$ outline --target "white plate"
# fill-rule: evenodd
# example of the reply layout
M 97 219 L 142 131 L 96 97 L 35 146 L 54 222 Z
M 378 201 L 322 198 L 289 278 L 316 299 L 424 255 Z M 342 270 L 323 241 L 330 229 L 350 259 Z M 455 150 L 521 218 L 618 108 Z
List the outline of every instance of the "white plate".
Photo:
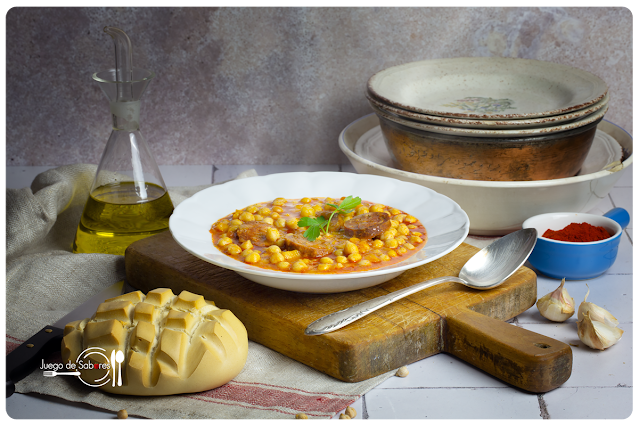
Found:
M 498 120 L 465 119 L 461 118 L 437 116 L 422 114 L 390 106 L 371 98 L 367 93 L 366 97 L 371 105 L 385 112 L 414 121 L 443 126 L 482 129 L 500 129 L 507 130 L 528 128 L 547 127 L 556 125 L 560 123 L 567 123 L 584 118 L 591 114 L 593 114 L 608 104 L 610 95 L 606 94 L 602 100 L 588 107 L 565 114 L 559 115 L 526 119 Z
M 340 148 L 349 159 L 359 174 L 363 173 L 391 177 L 425 186 L 451 198 L 458 203 L 470 218 L 470 234 L 495 236 L 502 235 L 521 229 L 522 222 L 533 215 L 560 211 L 577 212 L 588 212 L 604 199 L 623 173 L 632 163 L 633 144 L 632 137 L 621 128 L 605 120 L 599 123 L 597 128 L 613 138 L 625 150 L 626 156 L 622 164 L 596 172 L 562 179 L 531 181 L 486 181 L 444 178 L 402 171 L 394 168 L 376 163 L 360 156 L 354 150 L 355 144 L 365 133 L 379 125 L 379 118 L 374 114 L 370 114 L 353 122 L 342 131 L 338 140 Z
M 597 129 L 589 152 L 577 176 L 593 173 L 603 170 L 612 163 L 616 161 L 620 161 L 622 157 L 622 149 L 618 142 L 612 137 L 601 130 Z M 375 126 L 360 137 L 355 144 L 354 148 L 354 152 L 364 159 L 383 166 L 396 168 L 391 155 L 385 143 L 380 126 Z
M 313 293 L 334 293 L 355 290 L 379 284 L 396 277 L 404 271 L 438 259 L 458 247 L 468 235 L 469 219 L 465 212 L 451 199 L 425 187 L 387 177 L 333 172 L 316 172 L 312 173 L 286 173 L 241 179 L 205 189 L 179 204 L 170 218 L 169 229 L 178 244 L 192 254 L 208 262 L 234 271 L 246 278 L 264 285 L 284 290 Z M 310 274 L 272 271 L 240 262 L 220 252 L 213 244 L 209 230 L 214 222 L 234 211 L 258 202 L 270 201 L 278 197 L 290 198 L 358 196 L 365 200 L 393 206 L 414 216 L 426 227 L 428 238 L 426 245 L 417 253 L 400 263 L 371 271 L 337 274 Z
M 371 95 L 388 105 L 429 115 L 486 119 L 507 119 L 541 117 L 568 113 L 591 105 L 602 99 L 608 90 L 606 83 L 597 76 L 580 69 L 560 64 L 529 59 L 488 57 L 452 58 L 414 62 L 391 67 L 381 71 L 371 77 L 368 82 L 368 90 Z

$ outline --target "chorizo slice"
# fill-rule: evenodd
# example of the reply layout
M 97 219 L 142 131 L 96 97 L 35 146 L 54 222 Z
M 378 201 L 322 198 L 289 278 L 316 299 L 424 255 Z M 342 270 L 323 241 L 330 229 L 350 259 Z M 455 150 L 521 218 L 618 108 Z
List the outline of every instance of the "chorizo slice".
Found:
M 266 246 L 272 244 L 267 242 L 266 235 L 267 230 L 274 226 L 264 222 L 254 221 L 249 221 L 240 225 L 236 231 L 239 242 L 242 243 L 248 240 L 255 246 Z
M 342 228 L 344 224 L 344 220 L 343 215 L 339 214 L 334 214 L 329 224 L 328 228 L 329 232 L 335 232 Z M 321 210 L 318 215 L 328 220 L 333 213 L 333 211 L 325 210 Z
M 391 218 L 389 214 L 384 212 L 369 212 L 354 217 L 344 223 L 344 232 L 347 237 L 354 237 L 362 239 L 371 239 L 380 235 L 391 227 Z
M 331 253 L 334 249 L 333 244 L 325 240 L 320 240 L 310 241 L 300 234 L 292 233 L 284 235 L 284 238 L 287 250 L 296 250 L 300 251 L 302 257 L 311 258 L 316 258 L 325 256 Z

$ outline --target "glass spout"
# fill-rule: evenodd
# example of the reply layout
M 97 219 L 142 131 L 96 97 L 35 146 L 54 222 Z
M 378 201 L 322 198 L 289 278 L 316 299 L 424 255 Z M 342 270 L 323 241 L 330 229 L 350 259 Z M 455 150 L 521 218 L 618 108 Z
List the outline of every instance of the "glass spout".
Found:
M 115 47 L 115 79 L 117 82 L 117 102 L 128 101 L 133 99 L 130 82 L 133 82 L 132 50 L 131 43 L 129 38 L 125 32 L 118 28 L 106 26 L 103 31 L 108 34 L 113 38 Z

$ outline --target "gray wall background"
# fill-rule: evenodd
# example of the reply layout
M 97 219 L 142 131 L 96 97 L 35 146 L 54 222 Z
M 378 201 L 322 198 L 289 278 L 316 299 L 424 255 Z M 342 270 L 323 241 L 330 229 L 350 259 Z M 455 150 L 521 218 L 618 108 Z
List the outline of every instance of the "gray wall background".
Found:
M 610 109 L 605 118 L 632 133 L 632 13 L 626 8 L 13 8 L 6 14 L 6 166 L 45 166 L 98 162 L 111 130 L 108 102 L 90 75 L 114 65 L 113 40 L 101 30 L 106 24 L 124 29 L 132 40 L 134 65 L 157 73 L 143 97 L 141 128 L 159 165 L 233 164 L 348 164 L 336 143 L 341 129 L 371 111 L 364 97 L 365 85 L 370 75 L 390 66 L 418 60 L 468 56 L 499 56 L 537 59 L 566 64 L 592 72 L 605 80 L 610 88 Z

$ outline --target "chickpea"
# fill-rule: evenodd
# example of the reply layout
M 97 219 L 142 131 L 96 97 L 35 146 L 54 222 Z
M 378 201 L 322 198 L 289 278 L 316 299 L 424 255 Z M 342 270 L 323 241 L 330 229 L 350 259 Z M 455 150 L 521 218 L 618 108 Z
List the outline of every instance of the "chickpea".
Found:
M 376 204 L 371 207 L 370 207 L 369 211 L 372 212 L 383 212 L 385 208 L 385 206 L 381 204 Z
M 369 244 L 366 242 L 360 242 L 359 246 L 359 252 L 361 253 L 365 253 L 369 252 L 371 248 Z
M 404 220 L 405 223 L 407 223 L 411 224 L 416 222 L 417 220 L 416 218 L 408 214 Z
M 303 217 L 315 217 L 315 215 L 316 211 L 309 205 L 305 205 L 301 207 L 300 216 Z
M 282 228 L 286 226 L 286 221 L 285 219 L 280 217 L 281 218 L 277 218 L 274 222 L 274 225 L 278 228 Z
M 232 243 L 233 242 L 231 238 L 225 237 L 218 239 L 217 245 L 220 247 L 224 247 Z
M 418 244 L 424 241 L 423 240 L 421 237 L 417 236 L 411 236 L 409 239 L 410 243 L 413 243 Z
M 337 256 L 342 256 L 344 254 L 343 247 L 342 249 L 338 249 L 334 250 L 333 254 L 335 254 Z
M 322 206 L 318 204 L 317 204 L 313 206 L 313 209 L 316 211 L 314 212 L 318 212 L 322 210 Z
M 390 208 L 389 213 L 394 216 L 402 213 L 401 212 L 401 211 L 395 208 Z
M 269 217 L 264 217 L 266 218 L 262 219 L 262 222 L 267 223 L 271 225 L 273 225 L 274 221 L 273 218 Z
M 367 206 L 363 205 L 360 204 L 355 210 L 356 215 L 360 215 L 362 214 L 369 213 L 369 209 Z
M 397 248 L 399 244 L 397 240 L 393 238 L 392 238 L 385 240 L 385 246 L 392 249 Z
M 261 221 L 265 218 L 261 215 L 257 214 L 254 215 L 254 220 L 257 221 Z
M 272 206 L 281 206 L 285 204 L 287 199 L 279 197 L 275 199 L 272 204 L 274 205 Z
M 235 225 L 238 226 L 243 224 L 242 220 L 238 219 L 233 219 L 230 223 L 231 226 Z
M 221 232 L 225 232 L 228 230 L 230 223 L 230 221 L 226 219 L 222 219 L 224 220 L 221 220 L 214 225 L 214 229 L 215 229 Z
M 348 256 L 348 260 L 353 263 L 359 262 L 360 261 L 362 257 L 361 254 L 357 253 L 353 253 Z
M 292 218 L 285 221 L 285 223 L 286 227 L 293 230 L 294 229 L 298 229 L 297 220 L 296 218 Z
M 393 218 L 391 219 L 398 221 L 399 223 L 403 223 L 407 215 L 405 214 L 400 214 L 393 216 Z
M 403 223 L 400 223 L 397 228 L 399 234 L 403 235 L 407 235 L 411 232 L 410 231 L 407 225 Z
M 322 272 L 329 271 L 332 267 L 332 265 L 330 264 L 324 264 L 321 263 L 317 266 L 317 270 Z
M 308 267 L 308 265 L 304 262 L 301 260 L 296 260 L 298 261 L 294 262 L 291 268 L 292 271 L 297 272 L 301 272 L 307 269 Z
M 323 264 L 332 264 L 333 262 L 333 260 L 331 258 L 327 257 L 323 257 L 320 259 L 320 263 Z
M 390 222 L 391 224 L 391 228 L 396 229 L 398 228 L 399 222 L 395 220 L 392 220 L 392 218 Z
M 274 264 L 278 264 L 285 261 L 285 259 L 281 252 L 277 252 L 279 253 L 273 253 L 270 257 L 269 261 Z
M 263 207 L 259 209 L 258 212 L 260 215 L 265 216 L 269 215 L 271 212 L 271 210 L 267 207 Z
M 266 232 L 266 240 L 270 242 L 275 242 L 280 238 L 280 234 L 278 230 L 275 228 L 268 228 Z
M 388 260 L 392 259 L 386 254 L 383 254 L 379 257 L 382 262 L 390 261 Z
M 276 213 L 274 212 L 270 214 L 270 217 L 274 220 L 280 218 L 280 217 L 279 213 Z
M 381 261 L 379 257 L 374 254 L 370 254 L 366 256 L 365 259 L 369 261 L 369 263 L 378 263 Z
M 277 213 L 281 213 L 283 212 L 283 208 L 279 206 L 275 206 L 272 208 L 272 212 Z
M 340 269 L 344 267 L 344 263 L 336 263 L 335 265 L 335 269 Z
M 253 205 L 248 207 L 243 211 L 253 214 L 257 212 L 259 208 L 258 206 Z
M 410 243 L 406 243 L 401 246 L 404 247 L 409 250 L 414 250 L 415 248 L 416 247 L 412 244 Z
M 239 225 L 230 225 L 228 231 L 229 232 L 235 232 L 239 227 Z
M 290 267 L 290 263 L 285 261 L 278 263 L 278 268 L 282 270 L 288 270 Z
M 359 267 L 360 266 L 370 266 L 371 264 L 370 260 L 364 259 L 358 262 Z
M 421 238 L 422 234 L 421 232 L 414 231 L 410 233 L 412 234 L 410 235 L 416 236 L 420 236 Z
M 226 247 L 227 254 L 228 253 L 232 255 L 236 255 L 242 252 L 242 250 L 238 245 L 234 244 L 231 244 L 227 246 Z
M 373 239 L 372 246 L 375 248 L 379 248 L 384 247 L 384 242 L 382 240 L 378 239 L 374 240 Z
M 246 249 L 242 251 L 241 256 L 244 257 L 248 256 L 249 254 L 253 253 L 253 250 L 251 249 Z
M 301 203 L 306 204 L 310 203 L 312 201 L 311 198 L 307 197 L 305 197 L 300 200 Z
M 341 255 L 336 257 L 336 262 L 342 264 L 347 263 L 348 259 L 344 256 Z
M 348 255 L 353 254 L 355 254 L 359 252 L 357 245 L 352 242 L 348 241 L 350 242 L 347 242 L 344 248 L 343 252 Z
M 244 260 L 245 260 L 246 263 L 256 263 L 260 261 L 260 254 L 256 252 L 252 252 L 246 256 Z
M 255 220 L 255 216 L 252 213 L 244 211 L 239 217 L 239 221 L 240 220 L 244 222 L 253 221 Z
M 415 225 L 410 224 L 409 226 L 408 224 L 408 228 L 411 229 L 415 229 L 418 227 Z
M 398 255 L 398 253 L 394 250 L 389 250 L 387 253 L 388 256 L 392 258 L 393 257 L 397 257 Z
M 246 241 L 239 246 L 243 249 L 251 249 L 253 248 L 253 244 L 252 244 L 251 240 L 248 240 Z
M 350 242 L 355 243 L 355 244 L 360 242 L 360 239 L 355 237 L 353 237 L 349 239 Z
M 277 253 L 281 253 L 281 248 L 276 245 L 271 245 L 265 250 L 269 253 L 273 254 Z
M 407 248 L 405 246 L 401 246 L 397 248 L 397 253 L 400 255 L 402 255 L 406 253 L 407 252 Z
M 298 258 L 302 255 L 301 254 L 298 250 L 293 250 L 291 251 L 282 251 L 282 254 L 286 260 L 290 261 L 296 259 L 300 259 Z

